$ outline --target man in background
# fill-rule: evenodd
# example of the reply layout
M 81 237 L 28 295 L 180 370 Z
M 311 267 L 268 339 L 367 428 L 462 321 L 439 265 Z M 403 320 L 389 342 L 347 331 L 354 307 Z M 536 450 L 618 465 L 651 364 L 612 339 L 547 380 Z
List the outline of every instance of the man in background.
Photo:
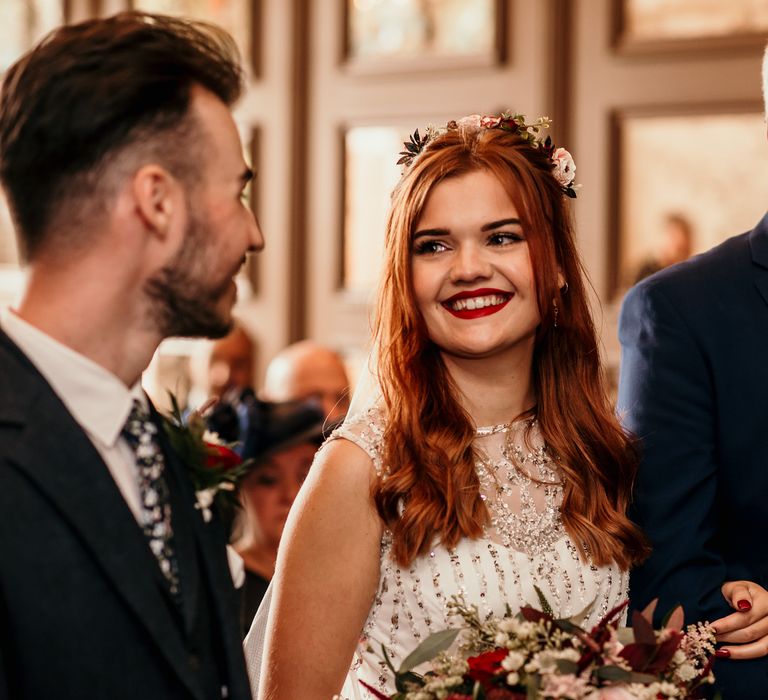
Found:
M 714 668 L 716 683 L 725 700 L 762 700 L 768 697 L 768 550 L 765 543 L 765 517 L 768 498 L 768 214 L 752 230 L 729 239 L 709 252 L 654 274 L 629 291 L 623 305 L 619 326 L 622 354 L 618 407 L 628 429 L 640 438 L 642 462 L 637 480 L 633 517 L 648 535 L 653 550 L 649 560 L 631 573 L 630 587 L 633 606 L 640 609 L 658 596 L 657 620 L 676 605 L 683 604 L 686 621 L 712 621 L 722 642 Z M 768 99 L 768 52 L 763 63 L 763 91 Z
M 237 599 L 227 565 L 224 527 L 216 515 L 207 523 L 198 507 L 189 467 L 169 447 L 158 418 L 138 382 L 160 341 L 169 336 L 224 336 L 231 328 L 236 289 L 234 279 L 248 252 L 262 248 L 262 235 L 241 194 L 251 176 L 230 109 L 242 90 L 241 72 L 231 38 L 210 26 L 138 13 L 126 13 L 57 29 L 6 72 L 0 99 L 0 178 L 13 214 L 20 249 L 29 267 L 28 286 L 18 308 L 4 311 L 0 325 L 0 682 L 0 698 L 78 700 L 251 699 L 239 637 Z
M 228 335 L 215 341 L 212 345 L 207 360 L 207 382 L 210 396 L 220 397 L 233 389 L 254 389 L 255 344 L 252 338 L 241 325 L 237 324 Z
M 275 356 L 267 367 L 262 396 L 265 400 L 278 402 L 298 400 L 314 399 L 319 403 L 328 421 L 334 422 L 344 417 L 349 407 L 349 382 L 343 361 L 336 351 L 309 340 L 303 340 L 288 346 Z

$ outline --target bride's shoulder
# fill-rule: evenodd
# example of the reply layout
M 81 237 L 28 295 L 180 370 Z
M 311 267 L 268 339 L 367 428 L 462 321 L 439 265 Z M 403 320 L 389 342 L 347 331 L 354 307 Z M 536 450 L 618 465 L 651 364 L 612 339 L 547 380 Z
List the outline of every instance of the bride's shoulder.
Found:
M 361 457 L 365 455 L 372 464 L 377 474 L 381 474 L 382 462 L 383 439 L 385 424 L 384 408 L 380 402 L 360 413 L 347 417 L 341 425 L 333 431 L 321 450 L 327 456 L 344 454 L 348 459 L 356 454 Z

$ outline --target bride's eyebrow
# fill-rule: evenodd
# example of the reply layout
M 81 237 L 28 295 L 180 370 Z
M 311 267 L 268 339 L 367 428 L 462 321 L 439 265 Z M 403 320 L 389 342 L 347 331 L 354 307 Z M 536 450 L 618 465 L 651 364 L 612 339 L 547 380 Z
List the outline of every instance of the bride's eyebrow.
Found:
M 504 226 L 511 225 L 520 225 L 521 223 L 518 218 L 508 218 L 486 224 L 481 227 L 481 231 L 485 232 L 490 230 Z
M 420 237 L 431 236 L 445 236 L 449 235 L 448 229 L 440 228 L 435 228 L 431 229 L 426 229 L 420 230 L 414 233 L 412 240 L 415 240 Z

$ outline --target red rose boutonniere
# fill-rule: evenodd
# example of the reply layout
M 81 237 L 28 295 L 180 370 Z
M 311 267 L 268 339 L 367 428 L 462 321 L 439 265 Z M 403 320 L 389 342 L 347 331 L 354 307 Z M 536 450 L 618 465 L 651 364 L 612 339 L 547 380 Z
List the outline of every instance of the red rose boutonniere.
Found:
M 195 490 L 197 508 L 207 523 L 211 520 L 213 507 L 231 511 L 239 507 L 237 496 L 237 490 L 239 483 L 253 465 L 253 460 L 244 460 L 233 450 L 233 445 L 222 442 L 217 434 L 207 431 L 204 415 L 212 405 L 211 401 L 184 418 L 174 395 L 169 392 L 172 408 L 171 414 L 163 417 L 163 424 L 172 447 L 186 466 Z

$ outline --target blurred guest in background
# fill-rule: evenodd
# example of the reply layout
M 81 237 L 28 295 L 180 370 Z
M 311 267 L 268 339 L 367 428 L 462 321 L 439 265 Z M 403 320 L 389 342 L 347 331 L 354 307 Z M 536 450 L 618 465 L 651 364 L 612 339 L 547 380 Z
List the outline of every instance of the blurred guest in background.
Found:
M 240 322 L 236 321 L 232 331 L 223 338 L 213 341 L 199 341 L 190 359 L 189 370 L 191 385 L 187 404 L 189 408 L 199 408 L 212 397 L 219 398 L 226 394 L 234 396 L 243 389 L 255 390 L 255 367 L 257 351 L 257 344 Z
M 263 437 L 255 448 L 259 450 L 254 469 L 244 480 L 241 487 L 241 496 L 244 508 L 241 531 L 235 548 L 244 560 L 246 575 L 243 587 L 242 629 L 244 637 L 274 573 L 279 542 L 290 508 L 311 466 L 314 456 L 322 441 L 325 416 L 314 402 L 283 405 L 271 405 L 264 415 Z
M 264 387 L 262 394 L 263 398 L 270 401 L 281 401 L 314 399 L 319 402 L 326 417 L 332 422 L 344 417 L 349 407 L 349 381 L 342 358 L 333 350 L 309 340 L 303 340 L 289 346 L 276 355 L 267 367 Z
M 644 280 L 626 295 L 618 328 L 623 349 L 618 403 L 627 427 L 642 440 L 643 460 L 638 474 L 633 517 L 651 539 L 652 555 L 631 573 L 632 604 L 640 609 L 657 596 L 659 615 L 682 603 L 687 621 L 711 620 L 722 645 L 715 666 L 716 686 L 727 700 L 761 700 L 768 697 L 768 558 L 765 545 L 765 504 L 768 497 L 768 361 L 768 214 L 752 230 L 729 239 L 713 249 Z M 763 91 L 768 98 L 768 52 L 763 63 Z
M 254 389 L 254 372 L 256 349 L 255 343 L 249 333 L 238 323 L 229 334 L 213 343 L 208 360 L 208 378 L 209 396 L 219 397 L 232 389 Z
M 691 255 L 694 237 L 692 225 L 688 218 L 679 213 L 669 213 L 664 218 L 664 225 L 657 242 L 654 256 L 645 260 L 638 269 L 634 281 L 636 283 L 660 270 L 687 259 Z

